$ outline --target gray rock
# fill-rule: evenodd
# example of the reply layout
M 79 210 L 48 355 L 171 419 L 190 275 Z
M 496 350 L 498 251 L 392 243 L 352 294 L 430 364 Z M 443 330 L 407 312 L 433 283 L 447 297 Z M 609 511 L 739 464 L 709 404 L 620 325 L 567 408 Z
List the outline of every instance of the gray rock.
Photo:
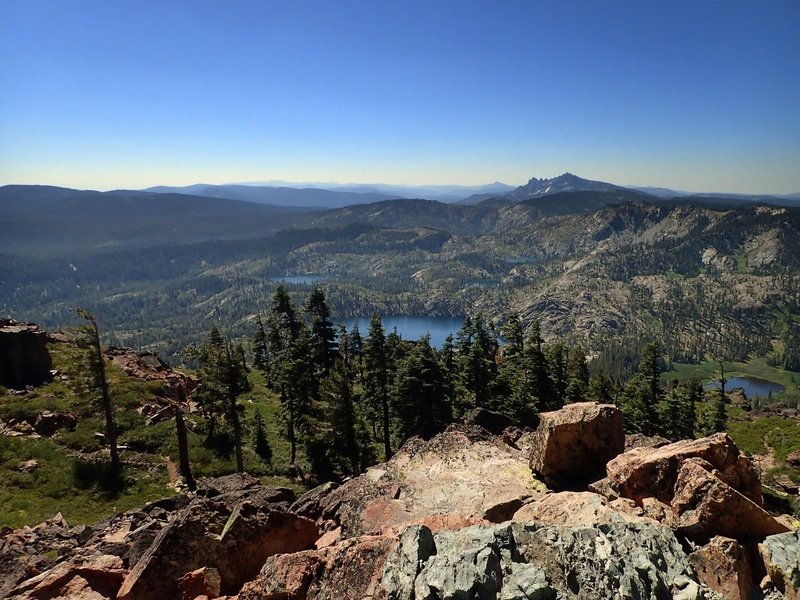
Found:
M 790 532 L 767 537 L 759 546 L 759 550 L 768 574 L 777 589 L 789 599 L 795 599 L 800 598 L 800 539 L 797 532 Z
M 671 530 L 658 524 L 618 523 L 589 527 L 575 527 L 512 523 L 498 525 L 469 527 L 456 531 L 443 530 L 431 535 L 419 526 L 407 529 L 384 563 L 382 584 L 389 600 L 475 599 L 514 600 L 572 598 L 583 600 L 602 598 L 634 598 L 658 600 L 709 600 L 721 597 L 695 582 L 686 556 Z

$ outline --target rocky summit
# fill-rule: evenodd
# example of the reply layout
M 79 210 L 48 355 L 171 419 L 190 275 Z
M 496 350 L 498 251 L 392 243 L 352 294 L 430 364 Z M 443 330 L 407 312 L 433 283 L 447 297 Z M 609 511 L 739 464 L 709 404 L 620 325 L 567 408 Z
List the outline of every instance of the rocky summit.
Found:
M 771 600 L 800 598 L 800 541 L 786 520 L 765 511 L 759 480 L 749 460 L 725 434 L 668 444 L 625 443 L 621 418 L 614 406 L 583 403 L 542 415 L 538 430 L 525 432 L 496 415 L 477 415 L 430 439 L 412 438 L 389 460 L 340 485 L 328 482 L 296 499 L 292 490 L 265 486 L 246 473 L 201 481 L 196 492 L 174 496 L 89 526 L 70 527 L 60 515 L 36 527 L 0 532 L 0 598 L 162 599 L 317 600 L 529 600 L 534 599 Z

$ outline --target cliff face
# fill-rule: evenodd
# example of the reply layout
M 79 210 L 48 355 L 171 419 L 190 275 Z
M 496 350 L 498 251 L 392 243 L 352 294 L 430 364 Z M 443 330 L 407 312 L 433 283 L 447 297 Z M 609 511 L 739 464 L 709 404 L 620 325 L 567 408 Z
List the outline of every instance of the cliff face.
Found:
M 410 439 L 391 460 L 340 486 L 325 484 L 296 499 L 290 490 L 266 487 L 246 474 L 204 481 L 196 493 L 173 497 L 115 517 L 91 527 L 71 528 L 59 518 L 36 528 L 0 533 L 0 598 L 237 598 L 241 600 L 415 600 L 474 599 L 487 600 L 635 598 L 661 600 L 800 598 L 800 542 L 782 521 L 768 514 L 762 506 L 760 485 L 749 461 L 723 433 L 704 439 L 623 451 L 621 424 L 612 407 L 584 404 L 543 415 L 540 431 L 524 433 L 513 427 L 493 433 L 477 424 L 479 419 L 451 428 L 430 440 Z M 606 461 L 605 477 L 583 489 L 559 490 L 552 487 L 581 482 L 589 471 L 581 461 Z M 547 465 L 558 465 L 557 477 L 549 477 L 550 490 L 531 471 L 554 473 Z M 41 556 L 55 548 L 59 558 Z M 600 448 L 604 440 L 614 440 L 612 447 Z
M 47 333 L 36 325 L 20 323 L 11 319 L 0 319 L 0 385 L 13 389 L 23 389 L 27 386 L 37 386 L 51 380 L 52 361 L 46 345 L 47 341 Z

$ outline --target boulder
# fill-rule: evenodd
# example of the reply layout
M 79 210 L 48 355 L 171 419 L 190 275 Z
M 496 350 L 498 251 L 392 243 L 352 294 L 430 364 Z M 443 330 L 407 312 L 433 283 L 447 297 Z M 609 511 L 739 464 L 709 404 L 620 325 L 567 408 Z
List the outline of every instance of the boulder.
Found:
M 760 554 L 769 577 L 774 585 L 784 596 L 788 600 L 800 600 L 800 541 L 797 531 L 768 537 L 758 546 Z
M 510 523 L 499 525 L 469 527 L 456 531 L 431 532 L 419 527 L 408 527 L 384 561 L 382 583 L 385 597 L 390 600 L 450 598 L 496 598 L 500 600 L 574 598 L 584 600 L 603 598 L 682 599 L 720 598 L 692 578 L 691 569 L 678 541 L 669 529 L 656 524 L 638 523 L 618 523 L 589 527 L 579 527 Z
M 498 435 L 502 434 L 507 428 L 515 425 L 514 420 L 504 414 L 483 408 L 475 408 L 464 419 L 466 423 L 470 423 L 481 427 L 493 434 Z
M 800 450 L 798 450 L 788 454 L 786 458 L 786 463 L 793 467 L 800 468 Z
M 515 513 L 512 518 L 513 522 L 528 523 L 534 521 L 555 525 L 572 526 L 589 526 L 613 523 L 638 522 L 656 522 L 644 517 L 642 509 L 634 505 L 632 501 L 621 499 L 610 503 L 604 498 L 596 493 L 586 492 L 559 492 L 547 495 L 535 501 L 526 504 Z
M 345 540 L 335 546 L 322 549 L 272 557 L 268 558 L 256 579 L 244 585 L 238 596 L 238 600 L 303 600 L 310 599 L 363 600 L 369 598 L 381 598 L 381 580 L 384 563 L 389 552 L 397 543 L 397 537 L 390 536 L 363 536 Z
M 689 554 L 689 561 L 700 582 L 717 592 L 727 600 L 749 600 L 755 596 L 757 588 L 745 549 L 736 541 L 727 537 L 715 536 L 709 543 Z
M 557 411 L 547 412 L 540 414 L 540 423 L 533 436 L 530 454 L 530 468 L 549 485 L 556 487 L 584 487 L 604 474 L 606 463 L 623 451 L 625 442 L 622 413 L 613 405 L 585 402 L 568 405 Z
M 677 517 L 677 530 L 690 539 L 706 541 L 717 534 L 737 539 L 748 539 L 759 538 L 787 531 L 787 527 L 779 522 L 761 507 L 726 483 L 712 472 L 713 466 L 699 458 L 689 458 L 682 463 L 676 481 L 671 506 Z
M 221 582 L 219 573 L 216 569 L 209 567 L 203 567 L 185 575 L 179 579 L 178 584 L 179 594 L 180 600 L 193 600 L 199 596 L 205 596 L 209 598 L 217 598 L 220 594 L 220 584 Z
M 12 319 L 2 318 L 0 322 L 0 385 L 12 389 L 23 389 L 27 386 L 38 386 L 48 382 L 52 379 L 52 360 L 47 347 L 47 333 L 36 325 L 17 322 Z
M 256 576 L 267 558 L 272 555 L 295 552 L 313 547 L 319 535 L 315 524 L 307 519 L 233 498 L 230 493 L 214 498 L 197 498 L 173 520 L 161 530 L 145 553 L 131 569 L 119 592 L 119 599 L 155 600 L 159 598 L 172 598 L 178 596 L 178 579 L 184 575 L 201 567 L 212 567 L 219 572 L 221 592 L 227 594 L 236 594 L 243 584 Z
M 36 432 L 42 436 L 49 437 L 53 435 L 58 431 L 63 430 L 74 431 L 78 422 L 78 415 L 71 411 L 55 411 L 45 410 L 37 413 L 33 427 Z
M 54 568 L 24 582 L 10 592 L 10 597 L 21 597 L 33 599 L 76 598 L 91 600 L 114 599 L 126 573 L 122 561 L 118 556 L 106 555 L 92 555 L 88 557 L 77 557 L 58 564 Z
M 638 447 L 618 456 L 609 462 L 606 467 L 610 486 L 621 496 L 632 499 L 639 504 L 644 497 L 653 497 L 667 504 L 671 502 L 677 477 L 683 462 L 692 457 L 700 458 L 711 465 L 719 479 L 760 506 L 763 502 L 759 478 L 749 459 L 739 450 L 727 434 L 721 433 L 696 440 L 684 440 L 658 448 Z
M 524 454 L 481 429 L 475 431 L 465 426 L 455 426 L 427 441 L 412 437 L 388 462 L 370 468 L 363 474 L 324 495 L 318 521 L 326 531 L 341 527 L 343 538 L 381 534 L 395 527 L 416 522 L 425 523 L 434 528 L 460 526 L 489 520 L 497 522 L 508 520 L 526 501 L 542 496 L 547 490 L 545 486 L 533 477 Z

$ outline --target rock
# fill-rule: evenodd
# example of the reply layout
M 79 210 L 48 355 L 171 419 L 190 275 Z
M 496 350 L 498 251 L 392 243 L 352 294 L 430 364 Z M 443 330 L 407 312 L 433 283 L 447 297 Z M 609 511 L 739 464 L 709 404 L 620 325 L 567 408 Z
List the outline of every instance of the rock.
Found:
M 671 502 L 678 473 L 683 462 L 691 457 L 697 457 L 709 462 L 721 480 L 760 506 L 763 502 L 758 475 L 748 459 L 724 432 L 696 440 L 684 440 L 658 448 L 636 448 L 618 456 L 609 462 L 606 467 L 610 484 L 619 495 L 632 499 L 639 504 L 644 497 L 654 497 L 667 504 Z
M 47 333 L 34 324 L 26 324 L 17 322 L 12 319 L 2 318 L 0 322 L 0 385 L 13 389 L 23 389 L 27 386 L 38 386 L 48 382 L 52 379 L 52 361 L 47 346 Z
M 786 600 L 800 600 L 800 542 L 797 531 L 768 537 L 758 546 L 760 554 L 769 577 L 776 588 L 785 596 Z
M 483 428 L 495 435 L 501 435 L 507 428 L 515 425 L 514 420 L 504 414 L 483 408 L 475 408 L 464 419 L 465 423 L 473 424 Z
M 789 453 L 786 458 L 786 463 L 791 466 L 796 468 L 800 468 L 800 450 Z
M 298 498 L 290 507 L 290 511 L 300 516 L 304 516 L 313 520 L 317 520 L 321 515 L 327 498 L 330 493 L 339 486 L 333 482 L 326 482 L 310 490 Z
M 343 538 L 381 534 L 396 526 L 419 522 L 434 526 L 462 526 L 487 520 L 507 521 L 527 500 L 542 496 L 546 491 L 545 486 L 534 478 L 522 453 L 481 429 L 476 431 L 457 425 L 427 441 L 413 437 L 386 463 L 370 468 L 363 474 L 327 494 L 324 499 L 318 522 L 324 529 L 331 530 L 341 526 Z
M 361 600 L 381 597 L 381 580 L 384 562 L 390 550 L 398 544 L 395 536 L 363 536 L 345 540 L 336 546 L 310 551 L 272 557 L 268 558 L 257 578 L 244 586 L 238 596 L 238 600 L 301 600 L 312 599 Z
M 20 472 L 25 473 L 29 473 L 34 471 L 40 467 L 39 462 L 35 459 L 29 459 L 29 460 L 18 463 L 17 470 Z
M 119 593 L 119 598 L 143 600 L 176 597 L 179 577 L 200 567 L 213 567 L 219 571 L 221 591 L 226 594 L 237 593 L 243 584 L 256 576 L 264 562 L 270 555 L 294 552 L 314 547 L 319 534 L 316 526 L 312 521 L 295 515 L 266 508 L 233 498 L 237 490 L 212 498 L 198 498 L 163 528 L 127 576 Z M 226 499 L 234 503 L 226 505 Z
M 181 600 L 193 600 L 199 596 L 205 596 L 211 598 L 217 598 L 220 594 L 220 577 L 219 573 L 216 569 L 208 567 L 203 567 L 185 575 L 178 580 L 178 584 L 179 596 Z
M 727 394 L 731 403 L 736 406 L 746 411 L 750 411 L 753 408 L 743 388 L 739 387 L 732 390 Z
M 677 529 L 691 539 L 704 541 L 716 535 L 721 535 L 738 539 L 748 539 L 759 538 L 787 531 L 787 528 L 754 502 L 731 487 L 711 472 L 713 466 L 699 458 L 689 458 L 683 462 L 678 473 L 671 506 L 677 517 Z
M 787 494 L 793 495 L 797 495 L 800 488 L 797 483 L 793 482 L 787 475 L 782 474 L 774 477 L 773 480 L 774 484 L 778 486 L 781 490 Z
M 583 486 L 603 476 L 606 463 L 624 450 L 624 438 L 622 414 L 616 406 L 587 402 L 568 405 L 557 411 L 547 412 L 540 414 L 540 423 L 534 434 L 530 456 L 530 468 L 549 485 L 559 487 Z
M 53 411 L 45 410 L 37 413 L 33 427 L 38 434 L 47 437 L 54 435 L 57 431 L 62 430 L 74 431 L 78 422 L 78 415 L 70 411 Z
M 211 498 L 223 498 L 225 502 L 229 504 L 244 499 L 257 506 L 269 506 L 274 509 L 287 511 L 289 507 L 295 500 L 295 494 L 291 489 L 271 486 L 264 486 L 256 479 L 248 473 L 235 473 L 230 475 L 214 478 L 206 478 L 199 480 L 196 492 L 197 496 Z
M 689 561 L 700 582 L 717 592 L 727 600 L 748 600 L 756 594 L 756 587 L 745 549 L 734 540 L 726 537 L 716 536 L 708 544 L 689 554 Z
M 595 527 L 563 527 L 548 525 L 511 523 L 500 525 L 470 527 L 456 531 L 425 532 L 413 527 L 407 528 L 384 562 L 382 584 L 387 600 L 453 598 L 543 599 L 574 598 L 586 600 L 602 598 L 637 598 L 658 600 L 668 598 L 719 598 L 693 580 L 687 558 L 670 530 L 657 524 L 614 523 Z
M 623 500 L 610 503 L 600 495 L 589 492 L 560 492 L 551 494 L 525 505 L 514 514 L 512 520 L 516 522 L 525 523 L 536 521 L 553 525 L 586 526 L 614 523 L 637 522 L 656 522 L 642 516 L 642 509 L 635 507 L 632 502 Z
M 125 574 L 122 561 L 118 556 L 102 555 L 94 555 L 88 558 L 75 558 L 58 564 L 54 568 L 24 582 L 10 592 L 11 597 L 21 597 L 35 599 L 70 598 L 95 600 L 115 598 Z
M 649 436 L 639 433 L 625 434 L 625 452 L 635 448 L 645 447 L 648 448 L 658 448 L 670 444 L 670 440 L 659 436 Z

